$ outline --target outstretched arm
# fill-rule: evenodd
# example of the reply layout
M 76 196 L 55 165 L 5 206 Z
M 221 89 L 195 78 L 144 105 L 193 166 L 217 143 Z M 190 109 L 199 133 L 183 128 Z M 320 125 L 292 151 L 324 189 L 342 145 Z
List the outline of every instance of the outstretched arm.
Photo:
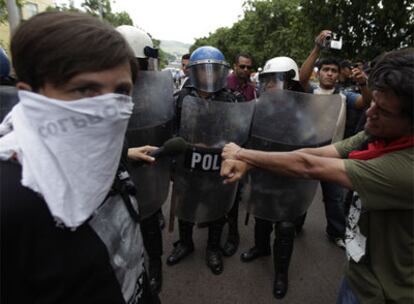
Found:
M 319 179 L 321 180 L 335 182 L 347 188 L 352 189 L 352 184 L 345 170 L 344 160 L 335 157 L 317 156 L 310 153 L 305 151 L 279 152 L 267 152 L 244 149 L 232 143 L 225 146 L 222 155 L 223 159 L 231 159 L 244 162 L 251 166 L 260 168 L 272 171 L 278 174 L 292 177 L 312 179 Z M 236 169 L 225 169 L 234 174 L 239 174 Z M 247 166 L 246 168 L 238 169 L 243 174 L 250 168 Z M 328 153 L 332 153 L 331 149 Z
M 139 161 L 145 161 L 151 163 L 155 162 L 155 158 L 152 157 L 147 154 L 158 149 L 157 147 L 146 145 L 146 146 L 130 148 L 128 150 L 128 158 L 132 160 Z

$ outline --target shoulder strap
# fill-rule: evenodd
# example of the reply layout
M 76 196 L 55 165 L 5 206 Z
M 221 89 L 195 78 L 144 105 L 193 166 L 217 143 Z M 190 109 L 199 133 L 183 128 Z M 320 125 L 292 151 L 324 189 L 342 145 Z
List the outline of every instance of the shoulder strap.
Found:
M 122 198 L 125 205 L 130 215 L 135 222 L 140 222 L 140 216 L 133 206 L 131 200 L 130 195 L 136 195 L 136 189 L 125 166 L 121 160 L 118 168 L 112 188 L 113 188 L 114 192 L 119 193 Z M 108 195 L 115 194 L 110 192 Z

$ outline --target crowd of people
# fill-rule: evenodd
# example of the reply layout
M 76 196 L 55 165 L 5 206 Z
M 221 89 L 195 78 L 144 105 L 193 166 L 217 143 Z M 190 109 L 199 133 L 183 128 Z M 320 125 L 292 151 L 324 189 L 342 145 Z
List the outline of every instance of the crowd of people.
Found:
M 325 207 L 327 240 L 345 250 L 348 261 L 342 282 L 338 282 L 337 304 L 376 303 L 414 303 L 414 189 L 414 140 L 413 133 L 414 49 L 390 50 L 366 65 L 319 55 L 332 31 L 324 30 L 316 36 L 314 47 L 300 68 L 294 59 L 279 54 L 267 60 L 258 73 L 253 72 L 254 62 L 249 54 L 238 53 L 231 67 L 221 51 L 211 46 L 203 46 L 183 56 L 179 89 L 174 91 L 174 80 L 169 72 L 158 72 L 158 54 L 149 35 L 136 27 L 124 25 L 116 29 L 94 17 L 75 13 L 49 12 L 36 15 L 18 27 L 11 40 L 11 56 L 15 75 L 10 77 L 11 65 L 5 53 L 0 51 L 1 88 L 16 86 L 17 102 L 0 124 L 1 303 L 160 303 L 159 294 L 162 289 L 162 230 L 166 223 L 161 209 L 172 181 L 170 225 L 178 217 L 179 238 L 165 261 L 170 267 L 179 263 L 194 251 L 193 230 L 195 224 L 208 227 L 205 262 L 215 276 L 225 271 L 223 256 L 230 257 L 237 252 L 240 240 L 238 225 L 239 205 L 243 200 L 254 219 L 254 245 L 240 254 L 241 262 L 246 263 L 272 255 L 274 264 L 273 297 L 283 299 L 288 291 L 288 275 L 296 235 L 300 234 L 319 181 Z M 227 239 L 222 241 L 222 231 L 228 225 Z M 310 81 L 316 67 L 317 85 Z M 185 142 L 170 140 L 180 136 Z M 271 247 L 272 230 L 275 236 Z

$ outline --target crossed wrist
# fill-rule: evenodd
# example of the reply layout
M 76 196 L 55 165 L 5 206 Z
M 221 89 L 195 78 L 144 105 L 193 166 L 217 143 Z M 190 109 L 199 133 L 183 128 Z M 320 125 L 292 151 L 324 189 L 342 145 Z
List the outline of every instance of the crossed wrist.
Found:
M 238 160 L 240 160 L 240 152 L 244 149 L 241 147 L 236 151 L 235 156 L 235 158 Z

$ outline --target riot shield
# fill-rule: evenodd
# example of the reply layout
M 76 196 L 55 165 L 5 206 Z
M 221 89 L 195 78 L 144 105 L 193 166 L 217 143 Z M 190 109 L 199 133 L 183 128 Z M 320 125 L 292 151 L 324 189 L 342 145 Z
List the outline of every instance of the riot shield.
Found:
M 306 147 L 317 147 L 331 143 L 333 136 L 339 133 L 338 128 L 343 128 L 342 124 L 345 104 L 339 95 L 317 95 L 286 91 L 266 92 L 258 99 L 256 110 L 252 125 L 251 136 L 248 143 L 248 148 L 267 151 L 290 151 Z M 259 218 L 275 222 L 283 220 L 292 221 L 305 213 L 312 201 L 319 181 L 284 177 L 265 170 L 253 169 L 248 174 L 244 188 L 242 201 L 245 205 L 248 212 Z
M 216 101 L 208 101 L 187 95 L 183 101 L 179 135 L 191 144 L 192 148 L 185 154 L 178 156 L 174 176 L 174 187 L 173 191 L 176 204 L 176 214 L 178 218 L 192 222 L 208 222 L 218 219 L 226 214 L 231 208 L 234 201 L 238 183 L 224 185 L 223 180 L 220 176 L 221 156 L 222 146 L 231 141 L 241 145 L 247 142 L 250 127 L 255 105 L 255 102 L 237 103 L 232 103 Z
M 167 140 L 172 137 L 173 127 L 174 108 L 173 89 L 173 80 L 169 72 L 145 71 L 141 71 L 133 90 L 133 98 L 134 106 L 133 113 L 130 119 L 127 132 L 127 138 L 129 147 L 137 147 L 147 145 L 160 146 Z M 166 156 L 157 160 L 155 164 L 148 165 L 131 161 L 131 177 L 137 187 L 137 192 L 136 197 L 139 205 L 142 218 L 146 218 L 157 211 L 167 199 L 171 174 L 170 173 L 171 159 Z
M 18 97 L 17 90 L 15 87 L 11 86 L 0 86 L 0 123 L 5 117 L 18 102 L 19 101 Z

